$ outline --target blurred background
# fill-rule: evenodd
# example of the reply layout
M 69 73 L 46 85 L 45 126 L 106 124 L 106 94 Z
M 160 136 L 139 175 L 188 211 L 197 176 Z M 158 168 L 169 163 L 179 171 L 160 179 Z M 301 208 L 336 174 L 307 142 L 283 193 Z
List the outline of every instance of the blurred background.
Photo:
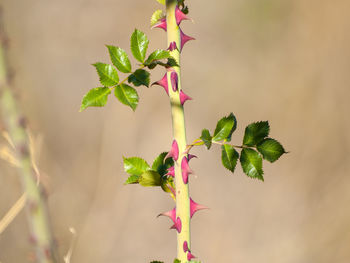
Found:
M 192 221 L 192 251 L 202 262 L 273 263 L 350 263 L 350 129 L 349 112 L 350 64 L 349 1 L 345 0 L 235 0 L 209 1 L 187 0 L 193 22 L 185 21 L 182 25 L 184 32 L 198 39 L 187 44 L 182 53 L 183 89 L 195 99 L 185 105 L 188 141 L 199 137 L 202 128 L 214 129 L 217 120 L 232 111 L 238 118 L 238 127 L 232 141 L 239 143 L 246 125 L 256 120 L 270 120 L 271 136 L 279 140 L 290 153 L 274 164 L 264 162 L 265 183 L 247 178 L 240 168 L 232 175 L 221 165 L 219 148 L 208 151 L 203 147 L 192 152 L 200 157 L 191 163 L 196 176 L 191 177 L 190 193 L 194 200 L 211 208 L 195 215 Z M 172 139 L 171 120 L 169 102 L 161 87 L 139 88 L 140 103 L 135 113 L 111 96 L 105 108 L 90 108 L 79 114 L 80 100 L 88 90 L 98 86 L 98 78 L 91 64 L 98 61 L 110 63 L 105 44 L 117 45 L 129 51 L 129 38 L 135 27 L 145 32 L 150 40 L 150 50 L 166 47 L 165 33 L 160 30 L 150 30 L 149 19 L 154 10 L 162 7 L 155 1 L 87 0 L 2 0 L 4 20 L 10 41 L 9 60 L 15 74 L 14 83 L 21 107 L 29 119 L 29 125 L 36 139 L 39 166 L 49 194 L 48 199 L 55 236 L 62 256 L 67 252 L 72 236 L 68 229 L 73 226 L 78 234 L 72 262 L 106 262 L 143 263 L 155 259 L 172 262 L 176 255 L 176 233 L 167 229 L 172 225 L 167 218 L 155 218 L 158 214 L 173 208 L 173 202 L 162 190 L 122 185 L 127 177 L 122 165 L 122 156 L 141 156 L 150 162 L 161 152 L 169 149 Z M 5 263 L 30 262 L 32 250 L 29 244 L 25 212 L 21 213 L 0 236 L 0 262 Z M 22 193 L 16 170 L 0 160 L 0 218 L 4 215 Z M 152 73 L 152 82 L 164 75 L 160 68 Z M 0 146 L 7 143 L 0 139 Z

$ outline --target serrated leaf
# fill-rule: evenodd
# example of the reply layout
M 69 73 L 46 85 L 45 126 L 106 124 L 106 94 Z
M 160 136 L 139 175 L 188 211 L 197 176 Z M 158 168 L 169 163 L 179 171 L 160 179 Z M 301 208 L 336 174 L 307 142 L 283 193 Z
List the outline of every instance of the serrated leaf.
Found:
M 176 67 L 174 66 L 179 67 L 179 65 L 175 59 L 171 57 L 170 59 L 169 57 L 167 63 L 168 67 Z
M 243 170 L 245 174 L 252 178 L 255 178 L 264 181 L 263 175 L 262 162 L 262 158 L 259 154 L 259 153 L 252 149 L 248 148 L 244 148 L 241 153 L 240 160 L 241 165 Z
M 147 38 L 147 37 L 142 31 L 135 29 L 131 37 L 131 50 L 133 55 L 139 62 L 143 63 L 145 58 L 149 42 L 149 41 Z
M 268 136 L 270 128 L 269 125 L 268 121 L 262 121 L 258 122 L 252 123 L 246 127 L 244 136 L 243 140 L 243 144 L 247 146 L 254 146 L 261 142 L 264 138 Z
M 100 82 L 102 85 L 106 87 L 110 87 L 114 86 L 118 84 L 119 80 L 118 74 L 115 68 L 111 65 L 99 62 L 92 65 L 96 68 L 96 69 L 99 76 Z
M 237 164 L 237 163 L 239 156 L 238 152 L 235 150 L 233 146 L 227 144 L 223 144 L 221 148 L 222 148 L 222 155 L 221 157 L 223 166 L 229 170 L 233 173 Z
M 235 130 L 237 126 L 237 122 L 235 117 L 232 112 L 230 115 L 226 117 L 224 117 L 220 120 L 218 121 L 212 140 L 214 141 L 218 141 L 225 140 L 230 141 L 231 139 L 232 134 Z
M 165 17 L 162 10 L 158 9 L 160 10 L 157 10 L 152 14 L 151 19 L 151 26 L 153 26 L 161 19 Z
M 138 86 L 145 85 L 143 86 L 149 87 L 150 81 L 150 74 L 148 71 L 141 69 L 137 69 L 133 74 L 129 75 L 128 80 L 128 82 L 134 84 L 132 85 Z
M 160 174 L 156 171 L 152 170 L 147 170 L 147 171 L 143 173 L 140 177 L 139 182 L 139 184 L 146 187 L 155 186 L 161 186 L 162 182 Z
M 124 184 L 135 184 L 139 183 L 140 176 L 136 175 L 132 175 L 130 176 L 129 176 L 127 180 L 126 180 Z
M 136 110 L 139 100 L 139 98 L 136 90 L 128 85 L 124 84 L 122 84 L 115 87 L 115 95 L 120 102 L 126 105 L 131 107 L 134 112 Z
M 143 174 L 145 172 L 150 169 L 150 167 L 146 161 L 141 158 L 137 157 L 133 157 L 127 158 L 124 157 L 124 169 L 127 173 L 131 175 L 135 175 L 139 176 Z
M 272 163 L 279 159 L 282 154 L 286 153 L 283 147 L 277 140 L 270 138 L 266 138 L 257 145 L 257 150 L 262 154 L 263 158 L 267 160 Z
M 212 144 L 212 136 L 210 134 L 209 130 L 205 129 L 203 129 L 202 132 L 202 134 L 200 138 L 204 143 L 206 146 L 208 150 L 209 150 Z
M 99 87 L 97 88 L 91 89 L 83 98 L 80 110 L 80 112 L 87 108 L 88 107 L 100 107 L 105 106 L 106 102 L 107 104 L 108 96 L 111 92 L 109 88 L 105 87 Z
M 158 60 L 167 59 L 171 57 L 170 52 L 167 50 L 157 49 L 149 55 L 149 56 L 144 64 L 147 65 L 151 64 L 153 62 Z
M 166 174 L 168 169 L 175 164 L 172 158 L 167 158 L 164 162 L 164 159 L 167 154 L 167 152 L 163 152 L 154 160 L 152 166 L 152 170 L 156 171 L 162 176 Z
M 131 71 L 131 66 L 130 61 L 126 52 L 122 49 L 118 47 L 110 45 L 107 45 L 108 50 L 109 52 L 110 58 L 114 66 L 120 71 L 124 73 L 130 73 Z
M 167 0 L 156 0 L 157 2 L 163 5 L 165 5 L 165 1 Z

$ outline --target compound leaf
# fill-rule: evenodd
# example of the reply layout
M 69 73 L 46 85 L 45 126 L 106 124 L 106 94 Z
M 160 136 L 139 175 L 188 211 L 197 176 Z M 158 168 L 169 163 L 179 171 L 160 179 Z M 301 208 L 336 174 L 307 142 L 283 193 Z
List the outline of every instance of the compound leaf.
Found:
M 110 58 L 114 66 L 120 71 L 124 73 L 130 73 L 131 71 L 131 66 L 130 61 L 126 52 L 122 49 L 118 47 L 110 45 L 107 45 L 108 50 L 109 52 Z
M 246 127 L 244 136 L 243 140 L 243 144 L 247 146 L 254 146 L 261 142 L 264 138 L 268 136 L 270 128 L 269 125 L 268 121 L 262 121 L 258 122 L 252 123 Z
M 241 153 L 240 160 L 241 165 L 245 174 L 250 177 L 258 179 L 264 181 L 263 175 L 262 162 L 262 158 L 259 154 L 259 153 L 252 149 L 248 148 L 244 148 Z
M 231 139 L 232 134 L 235 130 L 237 125 L 237 122 L 235 117 L 232 112 L 229 116 L 225 117 L 218 121 L 213 137 L 212 141 L 218 141 L 225 140 L 230 141 Z
M 146 187 L 155 186 L 161 186 L 162 182 L 161 177 L 159 173 L 153 170 L 147 170 L 141 175 L 139 180 L 139 184 Z
M 272 163 L 279 159 L 282 154 L 286 153 L 283 147 L 277 140 L 270 138 L 266 138 L 257 145 L 257 150 L 262 154 L 263 158 L 267 160 Z
M 227 144 L 223 144 L 221 148 L 222 148 L 222 155 L 221 157 L 223 166 L 229 170 L 233 173 L 237 164 L 237 159 L 238 161 L 239 156 L 238 152 L 235 150 L 233 146 Z
M 87 108 L 88 107 L 94 106 L 95 107 L 100 107 L 105 106 L 106 102 L 107 104 L 108 96 L 111 92 L 109 88 L 105 87 L 99 87 L 97 88 L 91 89 L 83 98 L 80 110 L 80 112 Z
M 129 75 L 128 80 L 129 83 L 131 83 L 137 87 L 143 85 L 147 87 L 149 87 L 150 81 L 150 74 L 148 71 L 141 69 L 137 69 L 133 74 Z
M 143 174 L 145 172 L 150 169 L 150 167 L 146 161 L 141 158 L 137 157 L 133 157 L 127 158 L 124 157 L 124 169 L 128 174 L 133 175 L 139 176 Z
M 135 29 L 131 37 L 131 50 L 133 55 L 139 62 L 143 63 L 145 58 L 149 42 L 148 38 L 147 37 L 142 31 Z
M 203 129 L 202 132 L 202 134 L 200 138 L 204 143 L 206 146 L 208 150 L 209 150 L 212 144 L 212 136 L 210 134 L 209 130 L 205 129 Z
M 115 68 L 111 65 L 99 62 L 92 65 L 96 68 L 96 69 L 99 76 L 100 82 L 102 85 L 106 87 L 110 87 L 114 86 L 118 84 L 119 80 L 118 74 Z
M 149 55 L 149 56 L 144 64 L 147 65 L 151 64 L 153 62 L 158 60 L 167 59 L 171 57 L 170 52 L 167 50 L 157 49 Z
M 134 112 L 139 102 L 139 98 L 136 90 L 128 85 L 124 84 L 122 84 L 115 87 L 115 95 L 120 102 L 126 105 L 131 107 Z
M 130 176 L 129 176 L 127 180 L 126 180 L 124 184 L 135 184 L 139 183 L 140 176 L 136 175 L 132 175 Z

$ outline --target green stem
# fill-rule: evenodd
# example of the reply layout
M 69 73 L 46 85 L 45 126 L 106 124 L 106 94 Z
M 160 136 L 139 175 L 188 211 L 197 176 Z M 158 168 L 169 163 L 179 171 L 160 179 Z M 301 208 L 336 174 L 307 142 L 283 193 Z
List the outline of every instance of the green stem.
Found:
M 56 263 L 54 246 L 50 228 L 44 195 L 40 187 L 37 183 L 36 174 L 32 166 L 32 162 L 29 147 L 29 139 L 26 131 L 24 118 L 18 110 L 12 89 L 10 88 L 5 56 L 5 39 L 0 20 L 0 104 L 5 125 L 15 147 L 16 153 L 16 157 L 19 162 L 19 173 L 23 189 L 27 197 L 26 210 L 31 232 L 31 240 L 35 246 L 36 250 L 36 261 L 42 263 Z
M 178 77 L 178 90 L 174 92 L 171 85 L 171 81 L 170 77 L 171 73 L 169 70 L 167 75 L 168 81 L 168 87 L 171 106 L 173 131 L 174 138 L 177 142 L 179 149 L 179 157 L 175 164 L 175 175 L 176 197 L 176 218 L 180 218 L 181 222 L 181 232 L 177 234 L 177 258 L 183 262 L 187 262 L 187 254 L 183 249 L 184 242 L 187 241 L 190 250 L 190 201 L 188 184 L 183 183 L 181 165 L 182 158 L 187 155 L 184 154 L 187 144 L 186 137 L 184 113 L 184 109 L 180 101 L 180 97 L 179 93 L 181 89 L 180 58 L 180 51 L 175 49 L 170 53 L 178 63 L 179 67 L 174 67 L 174 69 L 177 73 Z M 180 31 L 176 22 L 175 13 L 175 9 L 177 4 L 177 0 L 166 0 L 167 37 L 168 47 L 174 40 L 179 50 L 181 46 Z

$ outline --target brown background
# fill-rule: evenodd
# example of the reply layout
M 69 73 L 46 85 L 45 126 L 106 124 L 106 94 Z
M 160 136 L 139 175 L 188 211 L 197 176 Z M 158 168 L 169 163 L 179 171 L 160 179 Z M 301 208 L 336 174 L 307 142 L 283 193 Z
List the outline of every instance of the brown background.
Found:
M 183 22 L 182 30 L 198 39 L 186 46 L 183 52 L 183 87 L 195 100 L 186 104 L 187 138 L 192 140 L 198 137 L 202 128 L 214 129 L 217 120 L 232 111 L 238 118 L 238 129 L 232 140 L 238 144 L 246 124 L 258 120 L 270 120 L 272 136 L 281 141 L 290 153 L 274 164 L 265 163 L 265 183 L 249 179 L 238 169 L 234 176 L 222 167 L 218 147 L 208 152 L 204 148 L 193 151 L 201 157 L 191 164 L 197 176 L 191 178 L 191 195 L 197 201 L 210 207 L 209 211 L 198 213 L 192 221 L 192 251 L 204 263 L 225 262 L 250 263 L 350 263 L 350 159 L 349 85 L 350 51 L 349 16 L 350 4 L 349 0 L 234 0 L 211 1 L 187 0 L 194 23 Z M 165 48 L 165 34 L 159 30 L 149 30 L 149 18 L 154 10 L 160 7 L 155 1 L 77 0 L 2 0 L 6 26 L 10 41 L 9 59 L 15 72 L 15 84 L 22 108 L 28 117 L 33 134 L 41 140 L 39 164 L 43 178 L 49 188 L 49 203 L 54 229 L 62 256 L 67 251 L 71 237 L 68 228 L 72 226 L 78 231 L 78 237 L 72 262 L 106 262 L 141 263 L 156 259 L 172 262 L 176 252 L 175 232 L 169 231 L 170 221 L 165 218 L 156 219 L 156 214 L 173 208 L 173 202 L 161 190 L 122 185 L 127 175 L 123 172 L 122 156 L 141 156 L 150 161 L 160 152 L 168 149 L 171 143 L 171 124 L 169 102 L 160 87 L 138 89 L 141 99 L 136 114 L 111 96 L 106 108 L 78 112 L 82 96 L 90 89 L 98 85 L 98 78 L 91 64 L 97 61 L 109 62 L 105 44 L 119 45 L 129 51 L 129 38 L 135 27 L 145 31 L 151 41 L 150 49 Z M 0 262 L 5 263 L 29 262 L 28 232 L 23 211 L 0 236 Z M 0 218 L 22 194 L 16 171 L 0 160 Z M 152 74 L 153 82 L 163 75 L 160 69 Z

